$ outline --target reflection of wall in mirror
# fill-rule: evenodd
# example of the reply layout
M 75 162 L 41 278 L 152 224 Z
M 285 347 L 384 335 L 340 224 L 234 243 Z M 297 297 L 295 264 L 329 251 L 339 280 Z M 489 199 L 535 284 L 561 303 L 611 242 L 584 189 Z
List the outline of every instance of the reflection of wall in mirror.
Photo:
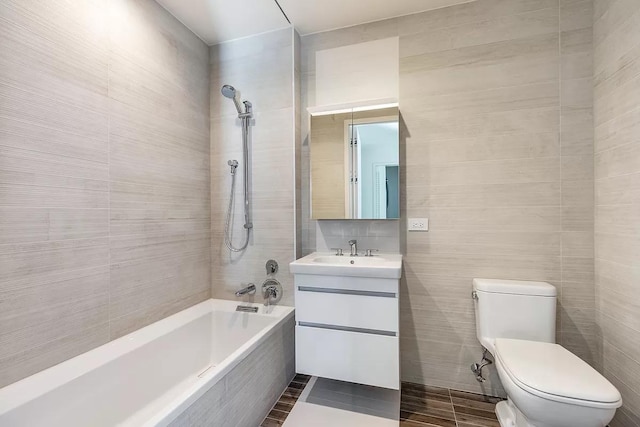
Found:
M 345 122 L 351 119 L 351 113 L 333 115 L 315 116 L 311 118 L 310 152 L 311 160 L 311 185 L 312 217 L 318 219 L 341 219 L 348 218 L 345 214 L 345 188 L 349 173 L 345 169 L 344 149 L 345 141 Z

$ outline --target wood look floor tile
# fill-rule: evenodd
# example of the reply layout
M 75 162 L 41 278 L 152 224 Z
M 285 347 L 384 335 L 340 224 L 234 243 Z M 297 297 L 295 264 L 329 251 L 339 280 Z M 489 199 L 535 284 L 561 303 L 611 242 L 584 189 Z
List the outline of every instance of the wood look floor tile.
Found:
M 431 386 L 407 382 L 403 382 L 401 386 L 402 390 L 412 390 L 419 391 L 446 396 L 450 396 L 449 390 L 445 388 Z
M 302 393 L 302 389 L 296 388 L 288 387 L 283 394 L 283 396 L 291 397 L 292 398 L 297 399 L 300 395 Z
M 306 383 L 301 383 L 293 381 L 289 384 L 288 388 L 298 389 L 301 390 L 305 388 L 306 387 Z
M 426 424 L 405 420 L 400 420 L 399 427 L 430 427 L 435 426 L 432 424 Z
M 281 403 L 291 406 L 291 407 L 296 403 L 297 399 L 297 398 L 283 394 L 280 398 L 278 402 Z
M 274 405 L 273 409 L 284 412 L 290 412 L 293 407 L 295 403 L 295 401 L 293 404 L 285 403 L 281 400 L 280 400 Z
M 469 392 L 454 390 L 450 390 L 451 397 L 454 401 L 457 399 L 468 400 L 472 401 L 490 403 L 494 405 L 503 400 L 502 398 L 485 395 L 478 394 Z
M 287 417 L 289 413 L 288 411 L 283 411 L 273 408 L 270 412 L 267 417 L 276 420 L 282 421 L 286 420 Z
M 428 426 L 449 427 L 456 427 L 456 421 L 443 418 L 432 416 L 422 414 L 413 412 L 408 412 L 401 410 L 400 415 L 400 421 L 409 421 L 420 424 Z
M 498 420 L 494 410 L 489 410 L 479 409 L 458 405 L 454 405 L 454 410 L 456 414 L 464 414 L 470 416 L 489 419 Z
M 476 401 L 465 399 L 459 399 L 453 398 L 453 403 L 454 407 L 456 406 L 463 407 L 485 411 L 490 412 L 494 412 L 496 403 Z
M 454 407 L 460 407 L 460 411 L 464 411 L 467 408 L 485 411 L 489 412 L 495 415 L 495 405 L 503 399 L 495 397 L 453 390 L 451 390 L 452 400 Z
M 427 406 L 421 405 L 414 405 L 410 404 L 405 401 L 401 401 L 401 411 L 405 411 L 409 413 L 415 413 L 424 415 L 437 417 L 455 421 L 455 417 L 453 409 L 450 404 L 445 404 L 440 407 Z M 437 403 L 443 403 L 442 401 Z
M 405 396 L 416 398 L 429 399 L 442 401 L 447 402 L 451 402 L 448 390 L 434 387 L 425 386 L 409 383 L 403 383 L 401 389 L 402 399 Z
M 416 397 L 408 395 L 401 395 L 401 401 L 407 404 L 415 406 L 421 406 L 429 408 L 439 409 L 443 409 L 447 408 L 453 411 L 453 405 L 451 401 L 443 399 L 437 399 L 420 397 Z
M 295 382 L 307 384 L 311 377 L 308 375 L 300 374 L 296 374 L 296 375 L 292 381 Z
M 283 425 L 284 421 L 285 420 L 277 420 L 267 417 L 262 422 L 260 427 L 278 427 Z
M 460 427 L 463 423 L 467 426 L 480 427 L 500 427 L 499 421 L 496 419 L 491 419 L 471 416 L 466 414 L 462 414 L 456 413 L 456 418 L 458 422 L 458 427 Z
M 458 424 L 457 422 L 458 427 L 500 427 L 499 423 L 496 421 L 487 423 L 482 421 L 470 423 L 471 422 L 462 421 L 458 420 Z

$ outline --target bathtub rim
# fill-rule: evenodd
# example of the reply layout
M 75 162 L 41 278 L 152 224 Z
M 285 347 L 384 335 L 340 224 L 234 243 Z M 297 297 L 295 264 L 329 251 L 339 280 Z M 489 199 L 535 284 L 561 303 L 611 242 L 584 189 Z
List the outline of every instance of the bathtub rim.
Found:
M 261 343 L 274 333 L 278 326 L 294 316 L 294 307 L 277 305 L 266 308 L 263 304 L 211 298 L 88 351 L 8 385 L 0 389 L 0 417 L 82 376 L 175 330 L 180 327 L 209 313 L 217 311 L 234 312 L 238 305 L 258 307 L 259 311 L 256 315 L 274 318 L 274 322 L 264 327 L 212 369 L 178 396 L 166 407 L 143 424 L 143 426 L 165 426 L 175 419 L 179 414 L 199 398 L 221 378 L 234 368 L 243 359 Z M 250 316 L 255 313 L 245 313 Z

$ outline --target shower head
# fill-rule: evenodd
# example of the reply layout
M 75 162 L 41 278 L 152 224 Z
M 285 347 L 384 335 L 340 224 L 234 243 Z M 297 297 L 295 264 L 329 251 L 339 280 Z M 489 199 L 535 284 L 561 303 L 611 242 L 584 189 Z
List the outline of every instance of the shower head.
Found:
M 236 97 L 236 91 L 234 87 L 230 85 L 223 85 L 221 89 L 221 93 L 226 97 L 232 99 Z
M 242 114 L 243 112 L 239 101 L 238 98 L 236 89 L 233 86 L 229 85 L 223 85 L 221 89 L 221 91 L 222 95 L 230 99 L 232 99 L 238 112 L 238 114 Z

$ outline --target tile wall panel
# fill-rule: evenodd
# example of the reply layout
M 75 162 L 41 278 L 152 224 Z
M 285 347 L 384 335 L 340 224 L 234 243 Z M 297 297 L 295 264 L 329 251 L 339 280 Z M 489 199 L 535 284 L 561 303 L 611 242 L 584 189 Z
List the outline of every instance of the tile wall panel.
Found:
M 296 257 L 296 218 L 295 131 L 294 116 L 299 113 L 294 98 L 294 42 L 295 34 L 291 27 L 255 36 L 212 46 L 210 50 L 211 72 L 211 219 L 212 241 L 212 293 L 215 298 L 236 299 L 234 292 L 249 283 L 255 283 L 258 290 L 267 277 L 265 267 L 266 260 L 275 259 L 281 268 L 276 276 L 285 289 L 281 304 L 293 305 L 293 278 L 288 265 Z M 250 139 L 250 189 L 253 228 L 248 248 L 241 253 L 231 253 L 224 244 L 224 226 L 229 201 L 231 178 L 227 161 L 235 158 L 240 164 L 237 173 L 235 208 L 233 218 L 233 240 L 236 247 L 244 242 L 242 131 L 237 113 L 232 101 L 222 96 L 220 90 L 223 84 L 230 84 L 238 90 L 242 99 L 252 102 L 254 111 Z M 246 296 L 245 300 L 263 302 L 261 290 L 255 294 Z
M 208 47 L 152 0 L 90 0 L 81 2 L 52 1 L 48 2 L 4 1 L 0 7 L 0 344 L 0 386 L 6 385 L 210 297 Z
M 640 3 L 633 1 L 610 1 L 594 0 L 594 68 L 595 176 L 595 256 L 596 332 L 600 338 L 601 351 L 600 362 L 602 372 L 622 392 L 624 404 L 610 425 L 627 427 L 640 425 L 640 283 L 640 51 Z
M 315 105 L 315 51 L 400 35 L 400 77 L 402 213 L 399 235 L 394 237 L 405 255 L 404 279 L 401 286 L 402 374 L 405 381 L 491 394 L 503 392 L 494 370 L 484 385 L 477 384 L 468 366 L 480 359 L 481 350 L 476 337 L 473 304 L 469 297 L 472 278 L 479 277 L 550 281 L 559 289 L 558 340 L 592 364 L 597 361 L 597 337 L 594 325 L 593 229 L 593 174 L 591 84 L 592 71 L 590 1 L 548 0 L 479 0 L 468 4 L 302 37 L 303 105 Z M 307 220 L 303 224 L 303 251 L 313 251 L 329 238 L 354 228 L 347 223 L 325 224 Z M 429 217 L 429 233 L 403 232 L 408 217 Z M 308 188 L 308 160 L 302 162 L 303 190 Z M 303 192 L 301 209 L 308 209 L 309 198 Z M 308 118 L 302 115 L 302 130 L 309 132 Z M 303 146 L 303 159 L 308 157 L 308 147 Z

